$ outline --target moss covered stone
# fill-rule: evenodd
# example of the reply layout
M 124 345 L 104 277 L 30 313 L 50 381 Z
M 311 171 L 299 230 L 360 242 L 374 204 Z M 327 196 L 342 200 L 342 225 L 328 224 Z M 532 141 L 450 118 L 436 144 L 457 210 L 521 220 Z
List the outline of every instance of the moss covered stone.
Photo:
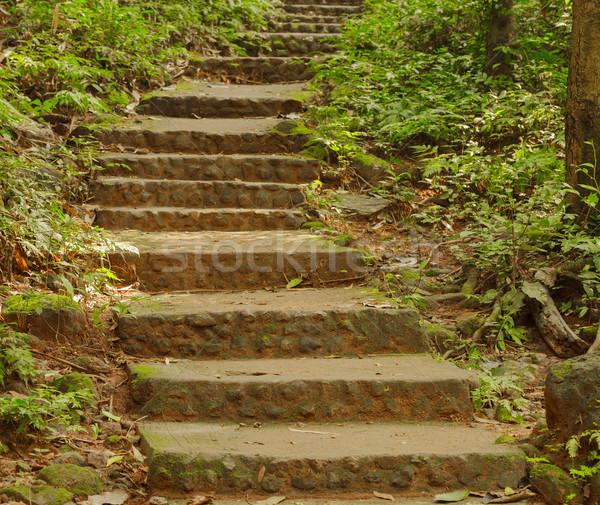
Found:
M 88 467 L 81 467 L 71 464 L 56 464 L 44 468 L 39 473 L 39 477 L 50 484 L 58 487 L 70 489 L 73 494 L 78 495 L 92 495 L 101 493 L 104 489 L 104 483 L 100 475 L 94 470 Z
M 11 498 L 35 505 L 62 505 L 67 502 L 72 500 L 73 494 L 65 489 L 58 488 L 50 486 L 34 486 L 19 485 L 2 488 L 0 490 L 0 495 L 4 494 Z
M 53 384 L 63 393 L 74 391 L 86 390 L 90 392 L 93 397 L 97 398 L 98 394 L 94 385 L 91 379 L 88 375 L 80 373 L 72 373 L 64 375 L 60 378 L 55 380 Z
M 533 467 L 530 473 L 530 480 L 533 487 L 544 499 L 549 505 L 568 505 L 581 503 L 581 497 L 577 485 L 567 472 L 554 465 L 548 464 L 540 464 Z
M 56 294 L 48 293 L 36 293 L 32 294 L 17 295 L 9 297 L 3 302 L 3 313 L 8 315 L 13 314 L 30 314 L 41 315 L 44 309 L 61 310 L 74 310 L 83 313 L 83 309 L 78 304 L 68 297 Z
M 4 302 L 2 309 L 2 314 L 7 322 L 13 322 L 17 324 L 17 329 L 44 339 L 54 339 L 60 335 L 67 337 L 78 336 L 85 330 L 87 322 L 83 309 L 74 301 L 68 297 L 52 293 L 41 292 L 39 293 L 30 293 L 8 297 Z

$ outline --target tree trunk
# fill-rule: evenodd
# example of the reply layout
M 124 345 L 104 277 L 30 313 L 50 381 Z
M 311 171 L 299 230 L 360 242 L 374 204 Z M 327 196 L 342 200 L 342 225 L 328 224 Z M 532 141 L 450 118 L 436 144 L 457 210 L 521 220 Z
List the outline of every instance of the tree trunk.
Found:
M 596 187 L 599 174 L 595 161 L 600 153 L 600 0 L 573 0 L 573 19 L 567 91 L 566 126 L 566 182 L 578 191 L 580 195 L 570 194 L 566 197 L 572 212 L 576 213 L 582 221 L 586 219 L 594 209 L 581 200 L 591 192 L 580 185 Z
M 510 57 L 502 49 L 509 46 L 516 34 L 517 30 L 516 18 L 513 11 L 513 0 L 492 0 L 491 5 L 491 12 L 486 39 L 487 71 L 487 76 L 510 75 L 511 73 Z

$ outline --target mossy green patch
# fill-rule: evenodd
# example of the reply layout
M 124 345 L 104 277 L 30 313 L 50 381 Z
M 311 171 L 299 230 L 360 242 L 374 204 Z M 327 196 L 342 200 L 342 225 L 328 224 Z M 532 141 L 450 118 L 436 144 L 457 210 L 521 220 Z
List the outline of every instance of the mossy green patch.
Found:
M 73 310 L 83 313 L 83 309 L 74 301 L 66 296 L 50 293 L 27 293 L 25 294 L 12 296 L 7 298 L 3 304 L 3 312 L 8 315 L 21 313 L 38 315 L 42 314 L 44 309 L 61 310 Z
M 572 368 L 572 364 L 569 360 L 562 363 L 555 365 L 551 370 L 552 375 L 562 380 L 564 380 L 569 373 L 571 372 Z
M 78 495 L 93 495 L 101 493 L 104 489 L 105 485 L 102 478 L 98 472 L 88 467 L 80 467 L 73 464 L 56 464 L 43 468 L 39 473 L 39 477 L 50 484 L 58 487 L 70 489 L 73 494 Z
M 138 365 L 132 365 L 131 369 L 134 376 L 133 383 L 138 383 L 146 379 L 155 376 L 160 372 L 157 368 L 143 365 L 136 364 Z
M 94 398 L 98 396 L 98 395 L 96 390 L 90 377 L 81 373 L 74 373 L 70 374 L 67 374 L 53 381 L 53 385 L 63 393 L 74 391 L 88 390 Z
M 61 505 L 73 499 L 73 494 L 67 490 L 49 486 L 16 485 L 0 489 L 0 493 L 29 504 L 36 505 Z

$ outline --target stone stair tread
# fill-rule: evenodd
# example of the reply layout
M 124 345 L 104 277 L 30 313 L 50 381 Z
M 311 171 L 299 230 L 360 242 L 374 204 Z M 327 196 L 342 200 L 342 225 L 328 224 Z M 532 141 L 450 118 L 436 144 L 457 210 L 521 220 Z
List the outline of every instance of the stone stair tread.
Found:
M 256 35 L 267 38 L 307 38 L 311 39 L 316 38 L 339 38 L 341 34 L 337 33 L 325 33 L 303 32 L 290 32 L 287 31 L 283 32 L 273 32 L 257 33 Z
M 342 288 L 304 289 L 297 289 L 270 291 L 240 291 L 225 293 L 163 294 L 137 301 L 131 306 L 130 313 L 136 317 L 143 317 L 144 315 L 165 313 L 170 316 L 190 314 L 197 314 L 200 309 L 202 313 L 238 311 L 242 309 L 248 311 L 256 310 L 265 311 L 290 311 L 296 314 L 303 312 L 321 311 L 333 309 L 340 310 L 356 310 L 366 308 L 365 304 L 378 310 L 395 311 L 399 310 L 391 307 L 383 298 L 383 294 L 375 290 L 367 288 Z M 383 308 L 376 308 L 379 304 Z
M 253 383 L 258 384 L 291 382 L 299 380 L 309 383 L 324 381 L 345 381 L 378 382 L 388 380 L 394 380 L 414 384 L 423 382 L 434 383 L 450 381 L 463 381 L 468 382 L 474 378 L 476 374 L 461 369 L 449 362 L 437 360 L 426 354 L 411 354 L 413 355 L 386 356 L 382 355 L 360 358 L 346 358 L 340 359 L 326 358 L 226 360 L 197 361 L 191 360 L 179 360 L 167 366 L 163 361 L 156 363 L 148 362 L 129 364 L 129 371 L 134 377 L 139 373 L 149 380 L 153 381 L 219 383 Z
M 236 423 L 219 424 L 213 423 L 175 423 L 142 421 L 139 426 L 147 454 L 167 453 L 194 455 L 198 454 L 213 455 L 239 454 L 254 457 L 260 444 L 260 452 L 273 458 L 294 459 L 328 460 L 355 457 L 447 455 L 453 456 L 475 454 L 521 457 L 521 451 L 514 446 L 493 443 L 499 436 L 498 432 L 488 428 L 466 424 L 377 422 L 367 423 L 360 422 L 344 423 L 312 423 L 298 428 L 295 423 L 286 424 L 275 423 L 263 424 L 260 429 L 242 428 Z M 319 431 L 324 434 L 310 433 Z
M 139 116 L 135 120 L 122 123 L 97 133 L 99 140 L 105 144 L 124 145 L 157 152 L 175 152 L 197 154 L 275 154 L 300 151 L 306 140 L 306 135 L 283 135 L 276 130 L 279 125 L 287 122 L 274 117 L 248 118 L 209 118 L 197 119 L 177 117 Z
M 137 247 L 140 253 L 158 251 L 176 253 L 180 252 L 203 253 L 209 254 L 233 247 L 240 252 L 249 251 L 253 253 L 270 252 L 284 252 L 291 249 L 296 253 L 311 253 L 317 251 L 353 251 L 353 249 L 335 245 L 321 237 L 304 231 L 294 230 L 254 231 L 232 232 L 211 231 L 203 232 L 143 232 L 135 230 L 114 233 L 114 239 L 120 243 L 128 243 Z
M 137 131 L 146 130 L 157 132 L 197 132 L 215 134 L 268 133 L 283 120 L 275 118 L 203 118 L 199 119 L 183 118 L 177 118 L 154 116 L 139 116 L 133 121 L 128 121 L 115 126 L 115 130 L 125 130 L 133 132 Z
M 237 84 L 227 84 L 220 82 L 213 82 L 194 80 L 185 81 L 174 86 L 168 87 L 152 93 L 148 96 L 186 96 L 190 95 L 199 96 L 230 98 L 270 98 L 275 97 L 294 98 L 299 94 L 303 93 L 306 83 L 282 83 L 249 85 Z

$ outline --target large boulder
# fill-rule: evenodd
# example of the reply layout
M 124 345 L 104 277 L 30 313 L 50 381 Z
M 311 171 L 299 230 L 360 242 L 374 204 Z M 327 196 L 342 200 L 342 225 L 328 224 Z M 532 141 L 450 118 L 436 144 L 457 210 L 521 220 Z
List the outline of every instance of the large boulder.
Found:
M 546 415 L 548 427 L 561 433 L 565 438 L 588 429 L 597 429 L 600 423 L 600 353 L 592 353 L 564 361 L 551 367 L 546 380 L 545 389 Z
M 548 464 L 538 464 L 533 467 L 529 476 L 532 486 L 539 494 L 543 501 L 549 505 L 572 505 L 581 503 L 582 499 L 577 486 L 575 482 L 566 471 L 554 465 Z

